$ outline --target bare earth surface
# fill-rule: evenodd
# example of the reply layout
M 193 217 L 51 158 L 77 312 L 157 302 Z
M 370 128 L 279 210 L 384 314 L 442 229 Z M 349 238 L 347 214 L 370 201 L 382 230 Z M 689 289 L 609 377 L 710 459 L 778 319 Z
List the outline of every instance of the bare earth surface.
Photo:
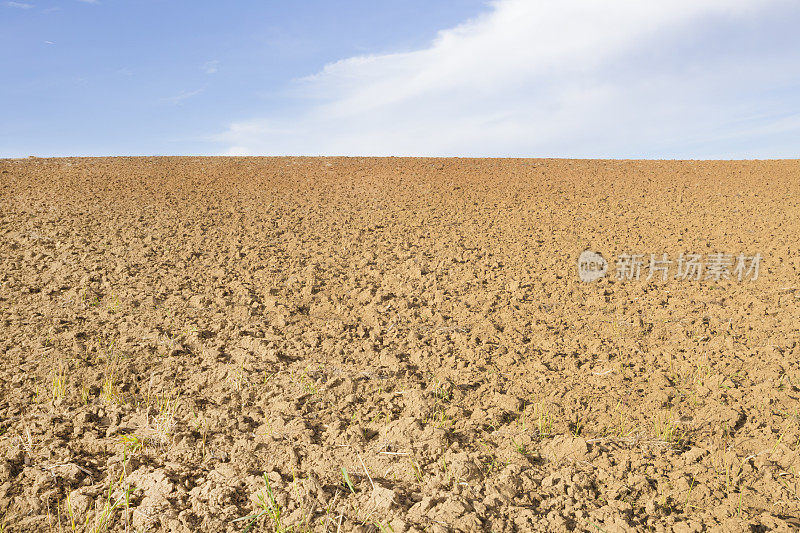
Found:
M 792 161 L 717 162 L 320 158 L 73 158 L 0 161 L 0 531 L 241 531 L 251 524 L 257 531 L 788 531 L 800 528 L 800 247 L 800 163 Z M 668 279 L 634 279 L 616 280 L 615 259 L 623 254 L 690 254 L 762 254 L 759 279 Z M 610 262 L 608 277 L 589 284 L 578 279 L 577 256 L 588 247 Z

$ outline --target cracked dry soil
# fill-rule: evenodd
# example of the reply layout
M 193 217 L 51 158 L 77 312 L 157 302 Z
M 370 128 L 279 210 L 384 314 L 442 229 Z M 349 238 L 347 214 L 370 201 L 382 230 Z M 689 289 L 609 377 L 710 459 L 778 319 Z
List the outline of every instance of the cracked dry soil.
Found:
M 800 345 L 800 163 L 793 161 L 705 162 L 367 158 L 64 158 L 0 161 L 0 525 L 2 531 L 294 531 L 788 531 L 800 528 Z M 763 258 L 758 280 L 618 280 L 611 274 L 591 284 L 579 281 L 576 258 L 587 247 L 610 259 L 625 253 L 760 253 Z

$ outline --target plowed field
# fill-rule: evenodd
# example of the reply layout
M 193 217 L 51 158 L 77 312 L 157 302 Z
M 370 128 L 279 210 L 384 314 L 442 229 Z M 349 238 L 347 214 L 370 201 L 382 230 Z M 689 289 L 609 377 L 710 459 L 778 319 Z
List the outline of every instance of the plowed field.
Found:
M 785 531 L 800 529 L 800 163 L 792 161 L 708 162 L 365 158 L 34 158 L 0 161 L 0 531 L 293 531 Z M 590 283 L 579 278 L 578 257 L 587 248 L 608 260 L 607 275 Z M 680 276 L 690 254 L 697 254 L 704 270 Z M 668 261 L 653 271 L 651 258 Z

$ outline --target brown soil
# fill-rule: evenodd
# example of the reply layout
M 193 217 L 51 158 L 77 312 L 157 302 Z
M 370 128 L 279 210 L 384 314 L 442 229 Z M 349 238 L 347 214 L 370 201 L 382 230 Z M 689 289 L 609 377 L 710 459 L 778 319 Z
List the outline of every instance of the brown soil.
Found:
M 259 531 L 734 531 L 794 530 L 800 526 L 800 344 L 800 162 L 706 162 L 324 158 L 73 158 L 0 160 L 0 531 L 72 531 L 137 531 L 242 531 L 252 520 L 236 520 L 265 509 L 252 526 Z M 627 253 L 717 252 L 762 254 L 759 280 L 615 280 L 612 259 Z M 576 258 L 587 247 L 611 259 L 610 276 L 592 284 L 579 281 Z

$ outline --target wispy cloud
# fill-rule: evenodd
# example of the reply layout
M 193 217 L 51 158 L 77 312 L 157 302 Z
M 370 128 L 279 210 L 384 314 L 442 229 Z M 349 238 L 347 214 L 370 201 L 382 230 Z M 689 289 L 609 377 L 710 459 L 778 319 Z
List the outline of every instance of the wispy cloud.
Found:
M 322 71 L 297 81 L 293 96 L 306 103 L 303 112 L 290 116 L 259 117 L 235 122 L 215 138 L 228 152 L 260 154 L 425 155 L 503 155 L 611 157 L 653 156 L 672 157 L 749 156 L 747 139 L 766 147 L 770 118 L 732 123 L 731 118 L 762 114 L 766 106 L 758 91 L 790 84 L 798 56 L 774 48 L 728 54 L 716 46 L 720 29 L 755 19 L 767 8 L 797 9 L 785 0 L 673 0 L 666 2 L 619 0 L 499 0 L 482 16 L 441 32 L 425 49 L 402 53 L 356 56 L 327 65 Z M 796 126 L 789 119 L 779 131 Z M 745 141 L 735 145 L 730 142 L 731 135 Z M 700 49 L 685 47 L 690 41 Z
M 201 70 L 207 74 L 214 74 L 218 71 L 219 61 L 217 60 L 213 60 L 207 62 L 202 65 Z
M 29 3 L 24 2 L 8 1 L 7 1 L 3 4 L 8 7 L 23 9 L 30 9 L 34 7 L 34 5 Z
M 162 99 L 162 103 L 170 104 L 175 105 L 179 105 L 183 103 L 187 100 L 203 92 L 204 90 L 203 88 L 189 91 L 188 90 L 182 91 L 178 94 L 173 96 L 167 97 Z

